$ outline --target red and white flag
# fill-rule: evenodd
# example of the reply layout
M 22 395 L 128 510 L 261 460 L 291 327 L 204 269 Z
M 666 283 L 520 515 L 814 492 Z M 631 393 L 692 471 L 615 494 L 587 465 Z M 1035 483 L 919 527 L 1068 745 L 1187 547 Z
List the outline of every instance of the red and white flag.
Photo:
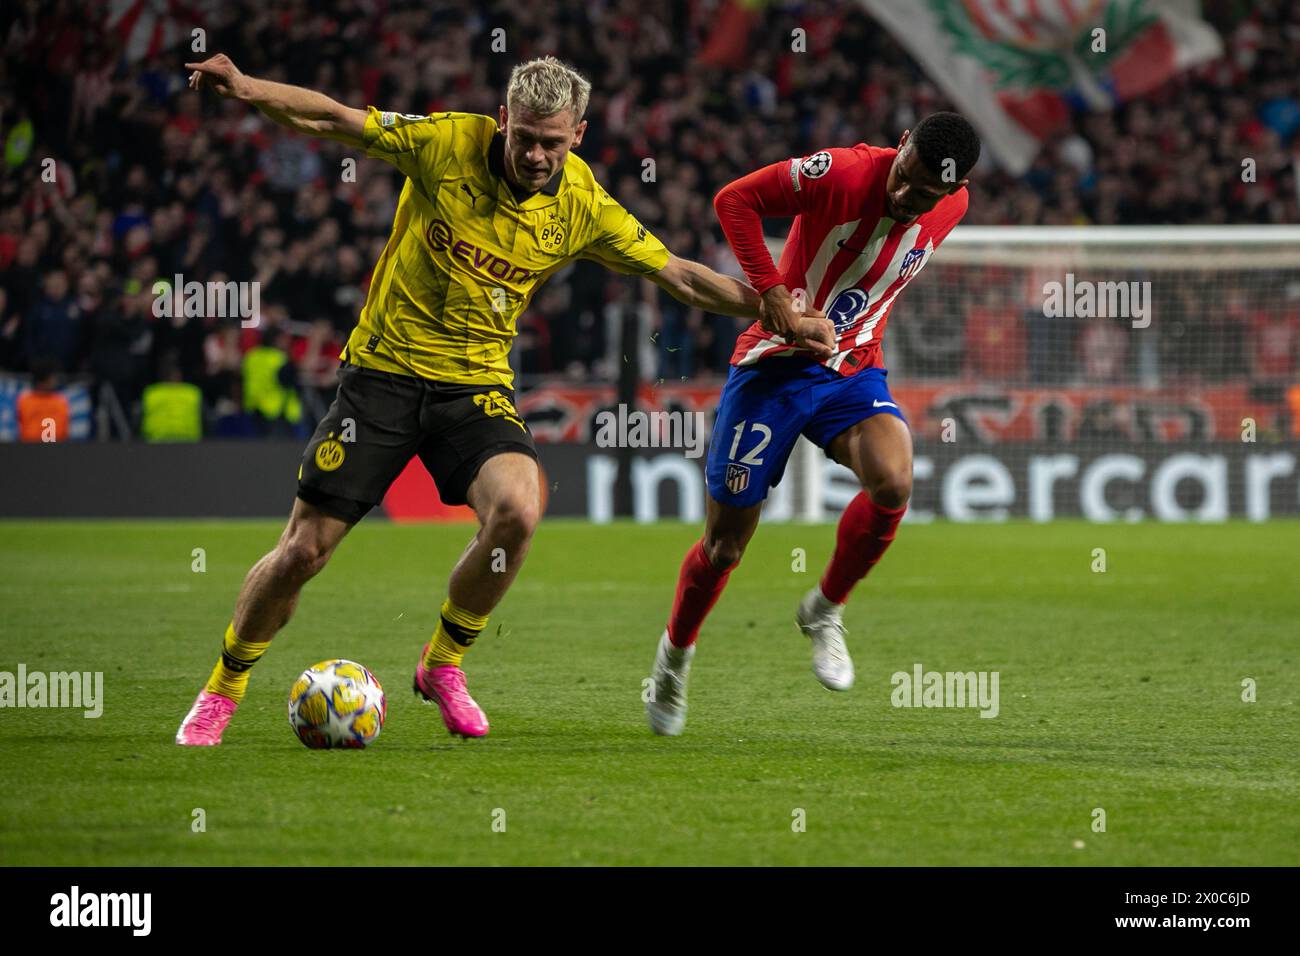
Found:
M 986 146 L 1005 167 L 1018 174 L 1028 168 L 1042 143 L 1061 127 L 1074 109 L 1104 110 L 1156 88 L 1179 71 L 1222 55 L 1222 43 L 1216 31 L 1200 17 L 1196 0 L 858 0 L 920 63 L 929 76 L 981 131 Z
M 111 0 L 107 21 L 108 27 L 122 39 L 126 59 L 131 62 L 153 57 L 189 38 L 192 28 L 204 26 L 204 21 L 194 8 L 201 5 L 201 0 L 193 0 L 187 3 L 180 0 Z

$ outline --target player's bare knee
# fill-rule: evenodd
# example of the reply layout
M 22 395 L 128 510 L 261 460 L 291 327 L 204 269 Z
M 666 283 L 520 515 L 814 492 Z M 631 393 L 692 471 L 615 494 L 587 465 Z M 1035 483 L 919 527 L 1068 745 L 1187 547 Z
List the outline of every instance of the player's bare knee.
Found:
M 531 502 L 522 496 L 511 496 L 495 502 L 485 523 L 488 538 L 495 543 L 505 546 L 522 544 L 531 538 L 540 519 L 540 510 L 536 502 Z
M 294 535 L 282 542 L 279 548 L 279 568 L 286 576 L 299 581 L 306 581 L 318 574 L 328 562 L 332 551 L 325 543 L 310 535 Z
M 710 538 L 706 537 L 703 543 L 703 549 L 707 558 L 715 569 L 720 571 L 727 570 L 738 564 L 744 554 L 744 545 L 734 539 L 723 537 Z
M 907 504 L 912 491 L 912 477 L 910 472 L 898 472 L 878 480 L 868 489 L 873 502 L 882 507 L 892 509 L 900 508 Z

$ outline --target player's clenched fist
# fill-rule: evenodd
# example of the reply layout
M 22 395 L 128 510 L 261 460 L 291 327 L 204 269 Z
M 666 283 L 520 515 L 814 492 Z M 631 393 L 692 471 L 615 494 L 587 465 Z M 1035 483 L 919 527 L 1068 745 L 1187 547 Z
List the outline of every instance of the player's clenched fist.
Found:
M 798 315 L 794 330 L 794 340 L 797 345 L 810 349 L 818 358 L 825 358 L 835 354 L 836 338 L 833 323 L 819 310 L 812 310 Z
M 202 62 L 185 64 L 185 68 L 193 71 L 189 79 L 189 88 L 197 90 L 204 86 L 224 97 L 240 98 L 240 86 L 245 77 L 226 54 L 218 54 Z
M 825 358 L 834 354 L 836 339 L 833 325 L 820 310 L 811 307 L 801 311 L 795 308 L 795 302 L 785 285 L 778 285 L 766 291 L 761 297 L 759 322 L 764 330 L 778 334 L 800 347 L 809 349 L 817 358 Z

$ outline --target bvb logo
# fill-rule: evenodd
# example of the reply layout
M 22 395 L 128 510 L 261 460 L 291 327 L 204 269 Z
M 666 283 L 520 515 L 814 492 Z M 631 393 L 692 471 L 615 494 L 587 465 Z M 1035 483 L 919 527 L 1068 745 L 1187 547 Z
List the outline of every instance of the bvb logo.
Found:
M 324 441 L 318 446 L 315 456 L 315 463 L 320 470 L 328 472 L 333 471 L 340 467 L 344 460 L 345 456 L 344 448 L 340 442 L 331 438 Z
M 554 250 L 562 243 L 565 237 L 565 230 L 562 224 L 556 223 L 547 223 L 541 230 L 539 238 L 541 244 L 549 250 Z

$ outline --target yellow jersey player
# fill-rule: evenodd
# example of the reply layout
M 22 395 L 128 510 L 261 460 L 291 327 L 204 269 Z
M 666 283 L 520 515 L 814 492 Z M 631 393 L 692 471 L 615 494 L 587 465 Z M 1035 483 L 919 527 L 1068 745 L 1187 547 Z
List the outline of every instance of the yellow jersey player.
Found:
M 277 123 L 303 133 L 342 142 L 392 164 L 406 176 L 388 241 L 376 265 L 366 301 L 344 351 L 336 399 L 304 450 L 295 505 L 277 546 L 252 566 L 243 585 L 216 666 L 176 734 L 179 745 L 217 745 L 246 689 L 250 669 L 290 618 L 304 584 L 321 571 L 348 530 L 376 505 L 413 456 L 419 456 L 446 503 L 469 503 L 481 526 L 452 571 L 439 622 L 416 667 L 415 691 L 438 706 L 449 732 L 467 737 L 485 736 L 489 721 L 467 690 L 461 661 L 523 564 L 540 513 L 539 478 L 533 437 L 515 407 L 508 355 L 517 320 L 544 279 L 575 258 L 590 258 L 620 272 L 643 275 L 692 307 L 770 322 L 760 297 L 744 283 L 675 256 L 603 190 L 584 161 L 570 151 L 582 142 L 590 83 L 553 57 L 534 60 L 514 68 L 499 118 L 455 112 L 424 116 L 346 107 L 315 91 L 245 76 L 225 54 L 189 65 L 191 86 L 251 104 Z M 826 318 L 811 312 L 779 331 L 828 355 L 834 338 Z

